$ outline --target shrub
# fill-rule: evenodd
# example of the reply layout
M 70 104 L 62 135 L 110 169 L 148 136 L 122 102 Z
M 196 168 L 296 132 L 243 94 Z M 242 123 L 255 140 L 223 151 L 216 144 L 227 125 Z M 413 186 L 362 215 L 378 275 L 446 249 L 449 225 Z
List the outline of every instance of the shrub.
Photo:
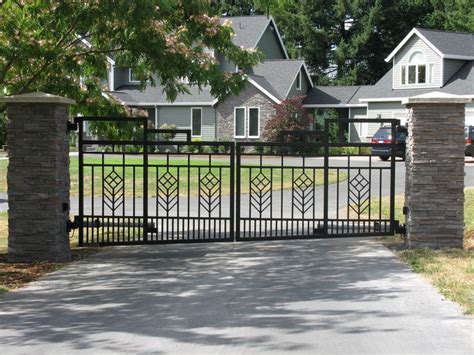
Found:
M 305 96 L 296 96 L 282 101 L 280 104 L 275 104 L 275 113 L 267 122 L 264 129 L 263 137 L 266 141 L 275 142 L 281 140 L 281 131 L 307 130 L 313 122 L 313 118 L 306 113 L 302 105 Z M 303 139 L 300 137 L 289 136 L 287 141 L 297 141 Z
M 160 133 L 159 135 L 159 139 L 163 141 L 169 141 L 173 140 L 176 136 L 176 133 Z M 177 128 L 175 124 L 169 124 L 165 123 L 160 126 L 160 129 L 171 129 L 175 130 Z

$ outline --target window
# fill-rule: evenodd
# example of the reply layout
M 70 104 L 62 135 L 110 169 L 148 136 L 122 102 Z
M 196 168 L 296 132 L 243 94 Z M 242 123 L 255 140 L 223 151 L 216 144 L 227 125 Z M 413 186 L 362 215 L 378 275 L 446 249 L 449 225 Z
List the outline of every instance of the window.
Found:
M 249 108 L 249 114 L 248 112 L 249 122 L 249 138 L 259 138 L 260 134 L 260 110 L 257 106 L 257 108 Z
M 193 137 L 201 137 L 202 135 L 202 108 L 191 108 L 191 132 Z
M 246 109 L 243 107 L 238 107 L 234 108 L 234 134 L 236 138 L 242 138 L 246 136 Z
M 297 76 L 296 81 L 296 88 L 297 90 L 301 90 L 302 83 L 301 72 L 302 71 L 300 71 Z
M 140 82 L 140 81 L 133 72 L 132 69 L 129 69 L 129 82 Z
M 408 70 L 406 70 L 406 66 L 404 65 L 401 66 L 401 84 L 404 85 L 407 83 L 410 84 L 423 84 L 427 82 L 426 77 L 427 76 L 426 69 L 426 62 L 424 54 L 420 52 L 414 52 L 410 57 L 408 66 Z M 430 64 L 429 71 L 429 80 L 432 80 L 431 77 L 432 64 Z
M 409 66 L 408 67 L 408 83 L 411 84 L 416 84 L 416 66 L 411 65 Z

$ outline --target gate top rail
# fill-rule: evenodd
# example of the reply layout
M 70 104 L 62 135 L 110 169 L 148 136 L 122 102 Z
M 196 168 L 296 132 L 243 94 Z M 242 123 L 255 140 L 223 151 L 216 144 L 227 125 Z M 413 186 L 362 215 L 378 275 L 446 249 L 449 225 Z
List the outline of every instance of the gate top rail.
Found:
M 140 120 L 142 124 L 144 122 L 146 123 L 148 118 L 146 117 L 139 117 L 135 116 L 131 117 L 125 116 L 107 116 L 103 117 L 91 116 L 78 116 L 74 117 L 74 122 L 79 123 L 77 122 L 86 121 L 109 121 L 130 122 L 137 122 L 137 124 Z
M 332 123 L 390 123 L 398 125 L 400 125 L 400 120 L 398 119 L 394 119 L 386 118 L 388 119 L 380 118 L 365 118 L 359 119 L 339 118 L 336 118 L 332 119 L 325 119 L 325 122 Z

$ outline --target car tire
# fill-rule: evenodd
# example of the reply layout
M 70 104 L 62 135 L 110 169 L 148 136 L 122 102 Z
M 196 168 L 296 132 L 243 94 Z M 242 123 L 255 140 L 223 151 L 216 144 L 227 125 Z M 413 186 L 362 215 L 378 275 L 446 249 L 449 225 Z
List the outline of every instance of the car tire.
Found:
M 385 161 L 389 161 L 387 160 L 391 157 L 387 156 L 379 156 L 380 160 Z

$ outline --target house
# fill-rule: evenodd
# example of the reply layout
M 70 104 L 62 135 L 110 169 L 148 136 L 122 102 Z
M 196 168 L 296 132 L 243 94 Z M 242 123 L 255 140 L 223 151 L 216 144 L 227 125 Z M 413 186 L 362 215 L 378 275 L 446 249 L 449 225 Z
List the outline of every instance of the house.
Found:
M 306 109 L 312 111 L 319 109 L 338 109 L 340 117 L 359 118 L 392 118 L 401 119 L 402 125 L 406 123 L 407 111 L 401 103 L 404 98 L 428 93 L 434 91 L 465 96 L 474 100 L 474 33 L 460 33 L 414 28 L 384 60 L 392 63 L 392 68 L 375 84 L 371 86 L 317 86 L 310 89 L 304 102 Z M 358 123 L 348 126 L 350 140 L 355 142 L 360 141 L 368 141 L 379 127 L 377 123 Z M 466 109 L 466 125 L 474 125 L 474 104 L 467 104 Z
M 211 95 L 210 88 L 205 87 L 201 90 L 194 86 L 188 85 L 189 94 L 179 94 L 175 102 L 169 102 L 163 92 L 162 87 L 148 85 L 144 90 L 140 90 L 139 83 L 134 77 L 133 72 L 127 68 L 117 68 L 111 62 L 108 78 L 108 93 L 130 108 L 140 108 L 148 111 L 151 124 L 157 127 L 167 124 L 173 124 L 182 129 L 190 129 L 194 138 L 205 140 L 259 140 L 267 120 L 275 113 L 274 105 L 289 97 L 304 95 L 313 87 L 313 83 L 303 60 L 290 60 L 274 19 L 264 16 L 222 17 L 222 22 L 226 19 L 231 21 L 231 25 L 235 33 L 234 43 L 245 48 L 259 49 L 264 55 L 264 61 L 248 71 L 249 78 L 247 87 L 237 96 L 232 96 L 219 100 Z M 233 72 L 239 69 L 234 64 L 229 62 L 219 53 L 213 53 L 222 71 Z
M 259 49 L 264 55 L 264 61 L 248 71 L 248 86 L 238 95 L 219 100 L 211 95 L 210 88 L 205 87 L 200 90 L 194 86 L 188 85 L 189 94 L 179 94 L 175 102 L 169 102 L 159 85 L 155 87 L 149 85 L 142 91 L 130 68 L 116 68 L 112 60 L 108 77 L 109 94 L 128 107 L 148 110 L 152 126 L 159 127 L 164 124 L 173 124 L 182 129 L 190 129 L 193 137 L 205 140 L 260 140 L 267 120 L 275 113 L 274 105 L 289 97 L 305 95 L 304 106 L 308 112 L 316 116 L 317 110 L 336 109 L 340 118 L 395 118 L 406 124 L 407 111 L 401 103 L 404 98 L 436 91 L 474 98 L 474 34 L 452 32 L 414 28 L 385 59 L 393 66 L 376 84 L 367 86 L 314 86 L 304 60 L 290 60 L 274 19 L 266 16 L 223 17 L 220 21 L 229 20 L 235 33 L 234 43 L 245 48 Z M 379 127 L 377 123 L 351 123 L 347 128 L 350 142 L 368 141 Z M 234 72 L 239 69 L 218 53 L 213 53 L 222 71 Z M 474 103 L 466 106 L 466 124 L 474 126 Z

